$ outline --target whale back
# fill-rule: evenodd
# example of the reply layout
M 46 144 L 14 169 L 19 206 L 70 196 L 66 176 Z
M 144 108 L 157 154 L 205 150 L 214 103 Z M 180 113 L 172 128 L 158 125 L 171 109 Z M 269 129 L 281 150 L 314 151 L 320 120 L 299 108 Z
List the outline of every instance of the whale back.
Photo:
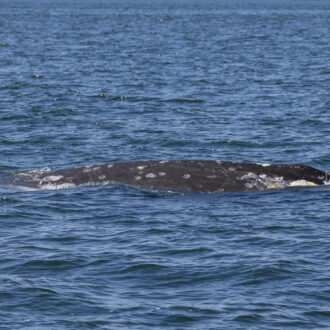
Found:
M 271 189 L 281 189 L 296 186 L 315 186 L 324 184 L 326 180 L 326 173 L 306 165 L 294 164 L 273 165 L 258 163 L 243 163 L 223 161 L 195 160 L 152 160 L 148 161 L 137 161 L 92 165 L 52 171 L 35 171 L 19 173 L 0 177 L 0 184 L 13 185 L 41 189 L 55 189 L 72 188 L 84 185 L 97 185 L 113 183 L 118 183 L 150 189 L 178 191 L 191 191 L 211 193 L 223 192 L 252 191 Z

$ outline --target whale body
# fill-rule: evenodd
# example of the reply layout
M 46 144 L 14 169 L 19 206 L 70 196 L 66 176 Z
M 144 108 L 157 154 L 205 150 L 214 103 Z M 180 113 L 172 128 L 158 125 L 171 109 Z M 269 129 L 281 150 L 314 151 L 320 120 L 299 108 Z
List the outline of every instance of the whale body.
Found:
M 32 171 L 0 176 L 0 185 L 17 186 L 38 189 L 58 189 L 73 188 L 79 186 L 114 184 L 121 184 L 154 190 L 199 192 L 212 193 L 247 191 L 261 191 L 269 189 L 282 189 L 297 186 L 318 186 L 326 184 L 328 177 L 326 172 L 302 164 L 290 164 L 274 165 L 259 163 L 246 163 L 212 160 L 147 160 L 141 161 L 121 162 L 93 165 L 50 171 Z

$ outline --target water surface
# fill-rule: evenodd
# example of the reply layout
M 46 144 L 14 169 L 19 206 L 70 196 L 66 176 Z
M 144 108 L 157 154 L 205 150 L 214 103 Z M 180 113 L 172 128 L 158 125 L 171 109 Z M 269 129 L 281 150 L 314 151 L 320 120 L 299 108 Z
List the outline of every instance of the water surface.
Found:
M 0 173 L 60 168 L 107 162 L 143 159 L 208 159 L 276 163 L 302 163 L 322 169 L 330 170 L 329 89 L 329 5 L 328 1 L 170 1 L 62 1 L 0 0 Z M 329 186 L 258 193 L 241 193 L 210 195 L 153 193 L 110 185 L 51 191 L 23 191 L 13 188 L 0 187 L 0 322 L 2 328 L 83 329 L 167 328 L 172 329 L 241 329 L 326 328 L 330 323 Z

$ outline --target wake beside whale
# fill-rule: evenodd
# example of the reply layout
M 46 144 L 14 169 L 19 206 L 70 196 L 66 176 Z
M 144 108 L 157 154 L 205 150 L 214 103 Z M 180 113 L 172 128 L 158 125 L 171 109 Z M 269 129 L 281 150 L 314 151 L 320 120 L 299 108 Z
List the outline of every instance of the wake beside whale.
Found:
M 86 166 L 50 171 L 33 171 L 10 174 L 0 176 L 0 186 L 16 186 L 37 189 L 65 189 L 80 186 L 89 186 L 111 184 L 125 184 L 131 186 L 154 190 L 177 191 L 212 193 L 247 191 L 261 191 L 271 189 L 282 189 L 297 186 L 318 186 L 327 184 L 328 178 L 328 173 L 305 165 L 295 164 L 274 165 L 258 163 L 246 163 L 212 160 L 148 160 L 142 161 L 121 162 Z

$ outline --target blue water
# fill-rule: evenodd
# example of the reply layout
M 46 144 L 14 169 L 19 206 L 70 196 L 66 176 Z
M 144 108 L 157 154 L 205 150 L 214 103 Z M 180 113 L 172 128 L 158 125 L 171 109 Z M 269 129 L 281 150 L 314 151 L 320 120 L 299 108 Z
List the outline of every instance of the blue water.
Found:
M 330 103 L 329 34 L 330 4 L 328 0 L 170 1 L 92 1 L 0 0 L 0 174 L 37 169 L 54 169 L 106 162 L 145 159 L 172 159 L 185 158 L 278 163 L 301 163 L 325 170 L 330 170 Z M 276 329 L 319 329 L 330 325 L 330 186 L 255 193 L 237 193 L 216 195 L 149 193 L 126 187 L 108 186 L 49 191 L 24 191 L 14 188 L 0 187 L 0 329 Z

